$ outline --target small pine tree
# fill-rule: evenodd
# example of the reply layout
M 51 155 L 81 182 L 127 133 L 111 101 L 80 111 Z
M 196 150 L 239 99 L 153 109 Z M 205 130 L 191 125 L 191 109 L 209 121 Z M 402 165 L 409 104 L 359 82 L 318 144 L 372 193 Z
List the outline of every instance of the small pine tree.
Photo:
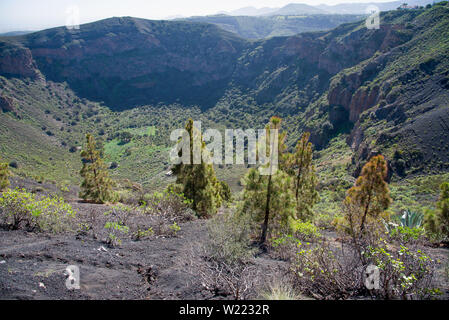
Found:
M 432 209 L 427 209 L 424 213 L 423 225 L 426 231 L 428 236 L 431 238 L 440 234 L 440 226 L 439 219 L 438 215 L 436 211 Z
M 309 142 L 310 132 L 305 132 L 297 144 L 295 153 L 288 155 L 288 159 L 286 162 L 286 171 L 294 177 L 294 188 L 297 211 L 297 218 L 303 220 L 311 220 L 313 212 L 312 209 L 315 204 L 319 201 L 319 196 L 317 190 L 316 191 L 317 179 L 315 173 L 315 169 L 312 163 L 313 154 L 312 149 L 312 143 Z
M 257 168 L 251 168 L 242 180 L 244 188 L 243 196 L 242 213 L 251 215 L 251 220 L 258 223 L 262 223 L 262 232 L 260 236 L 260 244 L 264 245 L 266 241 L 269 230 L 282 232 L 289 229 L 291 220 L 295 218 L 296 214 L 295 199 L 291 186 L 293 182 L 292 177 L 280 170 L 271 176 L 261 175 Z
M 220 191 L 220 195 L 223 201 L 230 202 L 232 198 L 232 194 L 231 190 L 229 186 L 226 182 L 222 181 L 220 181 L 220 185 L 221 187 Z
M 188 119 L 185 129 L 189 133 L 190 141 L 190 164 L 181 163 L 173 167 L 173 173 L 177 176 L 176 184 L 182 185 L 182 192 L 186 198 L 192 200 L 192 205 L 194 210 L 204 217 L 207 217 L 215 214 L 222 203 L 222 199 L 221 195 L 222 191 L 222 184 L 216 177 L 214 169 L 212 165 L 207 163 L 202 160 L 200 164 L 193 164 L 193 151 L 194 135 L 198 135 L 201 145 L 201 152 L 206 153 L 206 146 L 202 139 L 201 133 L 195 131 L 196 129 L 193 124 L 193 119 Z M 179 155 L 182 156 L 182 150 L 180 150 Z
M 243 197 L 244 201 L 242 211 L 252 215 L 253 221 L 262 222 L 262 229 L 260 239 L 260 244 L 264 246 L 267 238 L 269 224 L 273 224 L 273 229 L 286 229 L 290 226 L 291 219 L 295 219 L 296 214 L 295 207 L 294 195 L 291 187 L 293 183 L 292 178 L 282 170 L 286 165 L 288 158 L 283 155 L 286 149 L 285 142 L 286 134 L 282 132 L 278 134 L 279 169 L 274 166 L 273 152 L 270 149 L 272 130 L 280 130 L 282 120 L 278 117 L 272 117 L 269 124 L 266 127 L 266 149 L 269 153 L 271 157 L 265 167 L 270 170 L 268 175 L 262 175 L 257 168 L 250 169 L 243 179 L 244 190 Z
M 437 207 L 439 211 L 438 214 L 439 228 L 441 229 L 441 233 L 445 236 L 449 236 L 449 183 L 445 182 L 445 183 L 441 184 L 440 189 L 441 191 L 439 200 L 437 204 Z
M 8 163 L 0 163 L 0 191 L 4 190 L 5 189 L 10 185 L 9 178 L 10 174 L 9 170 L 9 166 Z
M 81 187 L 80 197 L 85 200 L 90 200 L 99 203 L 104 203 L 113 200 L 113 194 L 112 189 L 113 183 L 109 176 L 105 165 L 101 157 L 101 150 L 100 152 L 94 138 L 91 134 L 86 134 L 86 147 L 81 153 L 83 165 L 80 174 L 83 179 Z
M 355 185 L 347 191 L 347 196 L 344 201 L 344 206 L 346 214 L 344 218 L 347 228 L 357 246 L 362 238 L 368 235 L 367 228 L 374 232 L 381 224 L 378 218 L 382 217 L 392 201 L 389 195 L 389 190 L 388 185 L 385 181 L 387 174 L 387 165 L 383 155 L 373 156 L 363 168 L 361 174 L 356 181 Z M 369 235 L 376 237 L 373 233 Z

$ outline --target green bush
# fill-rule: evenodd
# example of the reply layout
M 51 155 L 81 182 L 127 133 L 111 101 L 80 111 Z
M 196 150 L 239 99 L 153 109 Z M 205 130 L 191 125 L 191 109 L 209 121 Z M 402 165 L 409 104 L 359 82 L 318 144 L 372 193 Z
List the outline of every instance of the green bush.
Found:
M 176 236 L 176 235 L 181 229 L 181 228 L 175 221 L 169 228 L 173 233 L 174 236 Z
M 70 205 L 64 202 L 63 198 L 55 196 L 38 198 L 37 196 L 22 189 L 17 189 L 13 190 L 9 189 L 0 196 L 0 217 L 1 223 L 14 230 L 20 229 L 24 229 L 32 231 L 38 231 L 56 233 L 71 231 L 73 226 L 73 220 L 76 214 Z
M 390 235 L 393 239 L 398 241 L 401 243 L 407 243 L 414 240 L 416 241 L 421 239 L 424 236 L 425 232 L 423 228 L 419 227 L 412 228 L 405 226 L 399 226 L 391 230 Z
M 431 238 L 438 239 L 443 239 L 449 237 L 449 183 L 446 182 L 440 185 L 440 195 L 439 199 L 437 203 L 437 210 L 427 210 L 424 217 L 424 224 L 426 231 Z
M 299 220 L 297 220 L 290 223 L 293 232 L 299 239 L 308 240 L 313 240 L 317 239 L 321 237 L 321 235 L 317 226 L 310 222 L 303 222 Z
M 440 227 L 438 226 L 440 226 L 437 213 L 436 214 L 435 210 L 428 209 L 425 211 L 424 218 L 424 227 L 427 235 L 431 238 L 437 237 L 439 235 L 440 231 L 439 232 Z
M 374 265 L 380 269 L 380 290 L 375 294 L 384 299 L 400 298 L 405 299 L 410 298 L 410 294 L 414 298 L 423 299 L 432 297 L 439 292 L 432 287 L 432 281 L 435 270 L 435 261 L 418 249 L 413 250 L 407 247 L 401 245 L 399 250 L 390 250 L 387 245 L 377 247 L 370 247 L 364 254 L 367 259 Z
M 0 191 L 1 191 L 8 187 L 10 184 L 8 177 L 10 176 L 10 173 L 8 167 L 10 166 L 6 163 L 0 163 Z
M 165 217 L 169 220 L 180 222 L 191 221 L 194 217 L 194 213 L 190 208 L 192 201 L 188 199 L 171 185 L 162 192 L 155 192 L 150 195 L 145 195 L 143 198 L 141 207 L 144 209 L 145 213 Z
M 107 242 L 110 246 L 115 247 L 113 246 L 121 245 L 122 242 L 121 235 L 127 235 L 129 231 L 129 227 L 118 222 L 111 222 L 109 221 L 105 224 L 104 228 L 109 231 Z
M 140 229 L 142 228 L 138 228 L 136 232 L 134 234 L 134 239 L 137 241 L 147 238 L 153 235 L 154 235 L 154 231 L 152 227 L 149 228 L 145 230 Z

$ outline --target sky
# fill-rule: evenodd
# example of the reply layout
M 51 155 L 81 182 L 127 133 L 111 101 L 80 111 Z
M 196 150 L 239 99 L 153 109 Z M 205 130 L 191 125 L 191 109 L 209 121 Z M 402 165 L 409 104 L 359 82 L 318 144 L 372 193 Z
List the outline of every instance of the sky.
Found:
M 358 2 L 387 2 L 392 0 L 295 0 L 224 0 L 219 1 L 209 0 L 95 0 L 0 0 L 0 32 L 40 30 L 52 27 L 76 24 L 71 22 L 79 21 L 80 24 L 116 16 L 130 16 L 151 19 L 163 19 L 179 16 L 185 16 L 215 14 L 222 11 L 230 11 L 245 7 L 252 6 L 257 8 L 266 7 L 281 7 L 291 3 L 303 3 L 311 5 L 326 4 L 331 5 L 339 3 Z

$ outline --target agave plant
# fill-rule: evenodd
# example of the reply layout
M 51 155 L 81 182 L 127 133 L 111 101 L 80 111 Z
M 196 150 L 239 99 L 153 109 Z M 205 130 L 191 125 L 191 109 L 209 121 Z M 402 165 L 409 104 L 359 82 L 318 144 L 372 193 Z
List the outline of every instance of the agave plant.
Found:
M 423 214 L 416 212 L 411 211 L 407 209 L 401 217 L 400 220 L 401 226 L 405 227 L 414 228 L 418 228 L 422 226 L 423 218 Z

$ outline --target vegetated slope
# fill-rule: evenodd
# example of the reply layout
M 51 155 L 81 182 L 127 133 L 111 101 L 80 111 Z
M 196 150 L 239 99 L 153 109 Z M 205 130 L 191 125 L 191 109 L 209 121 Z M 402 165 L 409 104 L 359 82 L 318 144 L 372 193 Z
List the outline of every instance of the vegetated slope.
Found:
M 83 103 L 79 135 L 89 130 L 103 135 L 111 160 L 120 163 L 121 177 L 132 175 L 134 170 L 145 170 L 153 162 L 143 163 L 137 159 L 160 154 L 155 159 L 164 164 L 158 167 L 159 172 L 168 167 L 167 150 L 170 128 L 180 128 L 187 117 L 192 115 L 220 128 L 261 128 L 274 113 L 285 118 L 284 128 L 289 131 L 289 146 L 293 145 L 303 130 L 311 130 L 313 143 L 319 149 L 326 148 L 328 141 L 342 132 L 350 133 L 349 143 L 355 152 L 353 163 L 354 170 L 370 155 L 379 152 L 386 154 L 393 172 L 400 176 L 430 169 L 438 172 L 447 170 L 448 157 L 445 124 L 449 122 L 447 97 L 448 93 L 448 27 L 449 7 L 437 5 L 430 9 L 390 11 L 381 15 L 381 27 L 377 30 L 368 30 L 363 21 L 341 25 L 333 30 L 255 41 L 246 41 L 213 25 L 181 21 L 152 21 L 130 18 L 115 18 L 81 26 L 79 32 L 58 28 L 19 37 L 2 38 L 0 42 L 0 74 L 9 88 L 2 93 L 5 101 L 18 93 L 16 85 L 23 84 L 24 92 L 21 98 L 14 97 L 22 109 L 22 100 L 35 100 L 37 95 L 30 88 L 35 85 L 43 91 L 46 83 L 67 81 L 66 89 Z M 164 148 L 147 152 L 150 138 L 137 134 L 131 144 L 118 145 L 116 131 L 154 126 L 159 130 L 153 145 Z M 51 100 L 57 117 L 67 112 L 65 121 L 69 122 L 74 115 L 66 109 L 69 105 L 56 100 Z M 18 133 L 12 129 L 5 156 L 9 158 L 17 140 Z M 90 108 L 104 114 L 103 118 L 89 112 L 89 98 L 96 107 Z M 36 127 L 31 111 L 29 121 L 15 119 L 21 123 Z M 110 112 L 107 107 L 115 109 L 130 108 L 123 113 Z M 81 138 L 76 138 L 77 143 L 71 142 L 70 147 L 82 142 Z M 6 114 L 11 115 L 6 101 Z M 416 131 L 416 139 L 409 132 Z M 40 106 L 48 99 L 43 97 Z M 203 110 L 201 115 L 195 105 Z M 101 109 L 98 101 L 104 101 Z
M 446 5 L 423 13 L 411 12 L 413 19 L 406 19 L 401 15 L 397 15 L 392 22 L 397 26 L 391 36 L 397 41 L 405 43 L 375 53 L 372 57 L 353 67 L 345 70 L 332 79 L 326 98 L 332 114 L 331 124 L 338 127 L 345 113 L 348 120 L 355 125 L 348 142 L 356 152 L 355 159 L 360 169 L 360 162 L 364 161 L 373 154 L 382 153 L 390 157 L 393 171 L 400 176 L 425 170 L 430 173 L 449 169 L 449 163 L 449 77 L 449 9 Z
M 392 165 L 391 170 L 401 176 L 427 169 L 434 171 L 447 170 L 449 161 L 446 124 L 449 120 L 448 86 L 449 72 L 448 52 L 449 6 L 437 5 L 431 9 L 392 11 L 381 15 L 381 26 L 379 30 L 367 30 L 362 23 L 345 24 L 327 33 L 310 33 L 284 38 L 275 38 L 256 43 L 258 47 L 245 53 L 237 67 L 234 82 L 235 94 L 227 99 L 231 101 L 245 101 L 256 110 L 269 110 L 286 118 L 287 128 L 293 131 L 311 130 L 313 141 L 318 148 L 325 147 L 330 138 L 341 132 L 351 132 L 348 142 L 356 153 L 354 163 L 358 166 L 371 155 L 380 152 L 385 153 Z M 298 134 L 291 134 L 293 144 Z M 243 114 L 246 107 L 240 107 Z
M 114 112 L 102 104 L 79 98 L 65 83 L 56 83 L 48 81 L 0 77 L 0 107 L 4 111 L 0 113 L 0 155 L 4 161 L 17 162 L 18 168 L 13 168 L 15 174 L 32 178 L 38 181 L 55 181 L 63 185 L 80 183 L 81 158 L 78 153 L 85 142 L 85 133 L 93 133 L 104 147 L 107 164 L 112 165 L 111 173 L 115 179 L 130 179 L 157 189 L 162 182 L 170 180 L 163 174 L 169 169 L 169 158 L 168 151 L 171 147 L 170 134 L 171 130 L 182 127 L 189 116 L 198 118 L 200 111 L 196 109 L 189 109 L 176 105 L 152 107 L 147 106 L 120 112 Z M 131 141 L 123 144 L 120 137 L 125 132 L 131 134 Z
M 181 20 L 212 23 L 227 31 L 235 33 L 243 38 L 250 39 L 260 39 L 278 36 L 289 36 L 305 32 L 329 30 L 336 27 L 340 24 L 362 20 L 364 16 L 360 15 L 339 15 L 341 14 L 329 15 L 325 14 L 301 15 L 294 15 L 262 16 L 257 17 L 245 16 L 238 16 L 220 15 L 193 17 Z

